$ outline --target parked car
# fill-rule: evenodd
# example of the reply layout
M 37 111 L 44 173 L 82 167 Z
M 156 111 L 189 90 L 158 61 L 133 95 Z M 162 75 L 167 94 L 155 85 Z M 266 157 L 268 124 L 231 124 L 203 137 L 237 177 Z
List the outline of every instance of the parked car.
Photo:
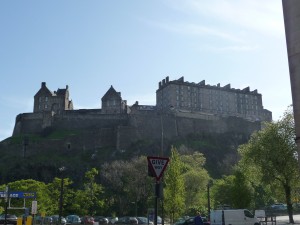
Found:
M 52 220 L 52 223 L 57 224 L 59 220 L 59 215 L 53 215 L 51 216 Z M 61 224 L 64 225 L 67 223 L 66 220 L 67 219 L 61 216 Z
M 138 221 L 136 217 L 124 216 L 126 217 L 121 217 L 118 219 L 119 220 L 115 222 L 115 224 L 122 225 L 137 225 L 138 223 Z
M 148 225 L 146 224 L 153 225 L 153 222 L 151 221 L 150 220 L 148 224 L 148 218 L 146 217 L 136 217 L 138 221 L 138 224 L 140 225 L 141 224 Z
M 77 215 L 68 215 L 66 218 L 67 225 L 68 224 L 81 224 L 81 220 L 79 216 Z
M 109 223 L 109 219 L 107 217 L 101 216 L 94 216 L 94 221 L 99 223 L 101 225 L 101 224 L 106 225 Z
M 51 216 L 46 216 L 48 217 L 44 217 L 43 222 L 43 224 L 47 225 L 51 225 L 53 222 L 53 220 Z
M 109 225 L 110 224 L 115 224 L 116 221 L 118 221 L 118 217 L 107 217 Z
M 276 203 L 272 205 L 271 204 L 271 209 L 276 210 L 286 210 L 287 208 L 287 206 L 285 204 L 281 203 Z
M 162 218 L 159 216 L 157 216 L 157 224 L 162 224 Z M 153 216 L 148 218 L 150 219 L 149 220 L 153 223 L 154 223 L 154 219 Z
M 194 218 L 196 217 L 190 217 L 186 218 L 181 218 L 176 222 L 173 224 L 178 225 L 194 225 Z M 207 219 L 207 218 L 202 216 L 201 219 L 202 217 L 203 223 L 205 225 L 210 225 L 210 223 Z
M 16 225 L 17 223 L 17 216 L 13 214 L 6 214 L 6 220 L 7 224 L 11 224 Z M 0 224 L 4 224 L 5 222 L 5 216 L 4 214 L 0 216 Z
M 89 216 L 85 216 L 81 218 L 81 224 L 89 225 L 93 225 L 95 221 L 94 218 L 95 217 Z

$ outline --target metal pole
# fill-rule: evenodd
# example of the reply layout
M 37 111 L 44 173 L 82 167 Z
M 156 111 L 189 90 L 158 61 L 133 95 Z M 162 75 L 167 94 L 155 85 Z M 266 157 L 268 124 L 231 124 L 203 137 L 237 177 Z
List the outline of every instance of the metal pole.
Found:
M 7 214 L 8 208 L 9 194 L 9 188 L 10 187 L 6 186 L 5 195 L 5 212 L 4 225 L 7 225 Z
M 164 155 L 164 131 L 163 120 L 162 115 L 163 117 L 162 111 L 161 114 L 161 157 L 165 156 Z M 161 208 L 162 214 L 162 225 L 164 225 L 164 200 L 165 199 L 161 198 L 161 204 L 162 210 Z M 161 182 L 160 184 L 162 189 L 158 191 L 160 192 L 158 193 L 163 192 L 163 177 L 161 178 Z M 157 220 L 157 214 L 156 216 L 156 222 Z
M 208 182 L 207 187 L 208 201 L 208 213 L 207 217 L 210 222 L 210 208 L 211 210 L 210 201 L 210 185 Z
M 155 186 L 155 200 L 154 215 L 154 225 L 157 225 L 157 218 L 158 206 L 158 202 L 157 187 L 158 183 L 156 183 Z
M 61 179 L 60 194 L 59 209 L 59 213 L 58 224 L 61 224 L 61 220 L 63 207 L 63 195 L 64 179 L 63 172 L 65 168 L 63 167 L 61 168 L 60 169 L 61 175 Z
M 137 213 L 137 201 L 135 201 L 135 216 L 137 217 L 138 216 Z

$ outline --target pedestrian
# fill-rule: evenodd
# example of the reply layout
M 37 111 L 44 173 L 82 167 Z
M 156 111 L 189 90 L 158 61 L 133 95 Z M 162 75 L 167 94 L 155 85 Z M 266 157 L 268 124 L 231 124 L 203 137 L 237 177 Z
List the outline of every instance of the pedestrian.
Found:
M 203 222 L 200 211 L 199 211 L 194 219 L 194 225 L 203 225 Z

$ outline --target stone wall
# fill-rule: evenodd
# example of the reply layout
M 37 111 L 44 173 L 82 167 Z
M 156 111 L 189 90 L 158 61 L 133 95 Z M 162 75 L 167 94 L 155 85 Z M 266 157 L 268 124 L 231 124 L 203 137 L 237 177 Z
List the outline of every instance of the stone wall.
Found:
M 254 131 L 261 129 L 261 122 L 252 122 L 236 117 L 231 117 L 223 118 L 212 115 L 178 113 L 180 112 L 173 113 L 161 114 L 157 111 L 143 111 L 130 114 L 101 114 L 101 110 L 97 109 L 93 110 L 76 110 L 66 111 L 62 114 L 53 115 L 49 113 L 25 113 L 17 116 L 13 135 L 36 134 L 41 134 L 47 128 L 53 131 L 65 130 L 76 131 L 81 134 L 74 138 L 70 137 L 69 140 L 65 140 L 66 145 L 72 142 L 72 146 L 77 146 L 92 148 L 109 146 L 118 149 L 125 149 L 133 143 L 139 140 L 161 140 L 162 135 L 164 139 L 172 139 L 178 137 L 183 137 L 190 134 L 213 133 L 220 133 L 231 132 L 248 136 Z

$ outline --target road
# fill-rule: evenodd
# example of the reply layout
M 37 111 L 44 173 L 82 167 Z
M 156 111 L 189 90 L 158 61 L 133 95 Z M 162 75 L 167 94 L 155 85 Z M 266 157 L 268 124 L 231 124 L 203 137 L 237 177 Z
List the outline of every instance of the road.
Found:
M 288 224 L 289 220 L 288 216 L 278 216 L 277 218 L 276 216 L 276 221 L 277 221 L 276 225 L 285 225 L 289 224 L 289 222 Z M 294 223 L 295 221 L 294 225 L 300 225 L 300 215 L 294 215 L 293 217 L 294 219 Z

